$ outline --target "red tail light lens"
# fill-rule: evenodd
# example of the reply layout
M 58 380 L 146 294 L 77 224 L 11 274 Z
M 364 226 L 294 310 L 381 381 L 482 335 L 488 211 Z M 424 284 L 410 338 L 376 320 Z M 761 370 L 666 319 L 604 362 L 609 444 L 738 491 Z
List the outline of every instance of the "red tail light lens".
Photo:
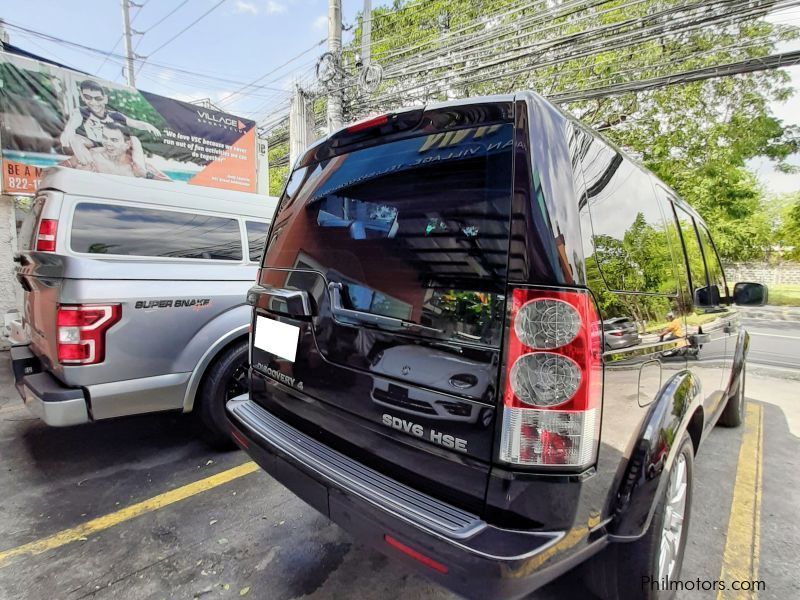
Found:
M 54 252 L 56 247 L 56 238 L 58 221 L 51 219 L 40 219 L 36 242 L 36 250 L 39 251 Z
M 119 304 L 110 305 L 59 305 L 57 314 L 58 348 L 58 359 L 61 364 L 95 364 L 100 363 L 104 360 L 105 352 L 105 335 L 107 330 L 121 319 L 121 308 Z
M 582 468 L 591 465 L 595 459 L 599 430 L 600 370 L 600 333 L 598 320 L 590 295 L 584 290 L 546 290 L 530 288 L 515 288 L 511 294 L 510 324 L 506 352 L 506 370 L 500 459 L 509 463 L 531 466 L 558 466 Z

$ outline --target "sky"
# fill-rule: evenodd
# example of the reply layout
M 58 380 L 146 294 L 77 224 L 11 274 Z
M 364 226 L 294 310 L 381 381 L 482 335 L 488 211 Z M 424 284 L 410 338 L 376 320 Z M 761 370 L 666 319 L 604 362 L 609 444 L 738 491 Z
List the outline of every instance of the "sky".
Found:
M 327 49 L 325 44 L 314 46 L 327 38 L 327 0 L 227 0 L 182 35 L 175 37 L 184 27 L 218 4 L 220 0 L 137 0 L 144 8 L 131 8 L 132 28 L 147 33 L 133 38 L 137 53 L 149 59 L 136 73 L 137 88 L 182 100 L 207 99 L 236 115 L 260 120 L 287 99 L 295 78 L 313 79 L 316 59 Z M 103 50 L 124 54 L 124 43 L 119 41 L 122 33 L 121 0 L 0 0 L 0 17 L 9 23 Z M 12 44 L 94 75 L 123 83 L 124 79 L 118 57 L 105 61 L 102 55 L 43 40 L 8 27 Z M 230 97 L 230 94 L 306 50 L 305 55 L 267 76 L 260 84 L 264 87 Z M 343 20 L 346 26 L 353 23 L 358 12 L 363 6 L 363 0 L 343 0 Z M 199 78 L 162 67 L 173 67 L 206 74 L 217 79 Z M 373 7 L 388 4 L 388 0 L 373 0 Z M 164 22 L 157 22 L 177 8 Z M 175 38 L 162 49 L 157 48 Z
M 138 0 L 144 7 L 131 9 L 132 27 L 146 35 L 133 37 L 136 53 L 148 59 L 137 70 L 137 88 L 186 101 L 208 98 L 216 105 L 236 115 L 261 121 L 276 112 L 285 112 L 294 82 L 313 82 L 315 61 L 324 52 L 327 33 L 327 0 L 226 0 L 215 9 L 220 0 Z M 9 23 L 116 54 L 123 54 L 121 4 L 119 0 L 0 0 L 0 17 Z M 124 79 L 118 57 L 104 59 L 103 55 L 44 40 L 9 28 L 12 44 L 94 75 L 123 83 Z M 757 158 L 748 164 L 771 194 L 800 191 L 800 174 L 785 175 L 777 172 L 769 161 Z M 775 103 L 770 108 L 788 124 L 800 125 L 800 98 L 799 94 L 784 104 Z M 346 27 L 354 22 L 364 0 L 343 0 L 343 20 Z M 782 14 L 782 21 L 800 25 L 800 13 L 791 12 Z M 800 87 L 800 66 L 786 69 L 792 76 L 795 87 Z M 258 78 L 260 88 L 234 93 Z M 177 36 L 183 29 L 212 8 L 211 12 L 185 32 Z M 373 7 L 391 4 L 391 0 L 372 0 Z M 790 162 L 800 166 L 800 156 L 793 156 Z M 345 43 L 353 34 L 345 32 Z

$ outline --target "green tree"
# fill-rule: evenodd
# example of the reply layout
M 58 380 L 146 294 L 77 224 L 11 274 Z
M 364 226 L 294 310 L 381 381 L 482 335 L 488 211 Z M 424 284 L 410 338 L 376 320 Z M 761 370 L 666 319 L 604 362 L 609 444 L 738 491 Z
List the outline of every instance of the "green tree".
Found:
M 776 236 L 776 240 L 779 245 L 786 249 L 786 257 L 796 260 L 800 260 L 800 191 L 785 197 L 785 203 L 782 209 L 780 224 Z
M 797 28 L 776 25 L 757 18 L 743 20 L 727 19 L 727 2 L 696 3 L 695 8 L 708 11 L 706 25 L 676 34 L 648 38 L 634 45 L 600 47 L 571 59 L 571 52 L 592 43 L 585 31 L 636 31 L 638 20 L 656 19 L 687 4 L 682 0 L 656 0 L 634 3 L 616 0 L 579 11 L 562 10 L 556 18 L 536 20 L 559 5 L 545 0 L 522 7 L 514 0 L 395 0 L 393 5 L 373 10 L 373 58 L 384 67 L 385 78 L 378 92 L 369 97 L 359 96 L 353 87 L 348 88 L 347 118 L 354 119 L 376 110 L 385 110 L 412 102 L 532 89 L 552 98 L 567 92 L 765 56 L 774 52 L 780 42 L 797 38 Z M 669 184 L 707 219 L 722 257 L 729 260 L 756 259 L 771 242 L 771 227 L 762 212 L 763 191 L 744 165 L 749 158 L 766 155 L 786 171 L 786 158 L 800 147 L 797 129 L 786 126 L 769 111 L 769 102 L 786 99 L 792 94 L 786 73 L 774 70 L 670 86 L 646 91 L 573 102 L 565 108 L 628 150 Z M 522 38 L 518 28 L 481 45 L 497 28 L 510 23 L 535 23 L 537 36 Z M 354 56 L 359 50 L 360 24 L 345 55 L 345 66 L 355 64 Z M 527 44 L 543 48 L 536 56 L 520 51 Z M 758 5 L 764 12 L 774 3 L 767 1 Z
M 289 169 L 288 160 L 289 147 L 288 134 L 288 126 L 277 128 L 271 131 L 267 141 L 268 145 L 269 183 L 269 195 L 273 196 L 277 196 L 281 194 L 287 178 Z

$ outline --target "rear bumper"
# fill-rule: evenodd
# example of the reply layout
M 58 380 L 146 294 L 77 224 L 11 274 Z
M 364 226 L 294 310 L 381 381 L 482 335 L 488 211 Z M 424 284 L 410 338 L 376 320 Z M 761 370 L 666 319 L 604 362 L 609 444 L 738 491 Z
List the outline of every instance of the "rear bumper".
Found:
M 362 541 L 397 559 L 446 587 L 468 597 L 512 598 L 522 596 L 545 584 L 605 546 L 604 538 L 590 545 L 580 531 L 524 531 L 501 529 L 488 524 L 479 517 L 433 498 L 363 465 L 295 429 L 244 396 L 228 402 L 228 413 L 237 432 L 238 442 L 260 466 L 305 501 Z M 389 545 L 384 536 L 388 536 L 439 564 L 439 569 L 426 566 Z
M 40 367 L 36 357 L 27 346 L 15 346 L 11 348 L 12 366 L 15 378 L 15 386 L 29 411 L 50 426 L 68 426 L 86 423 L 90 421 L 83 389 L 67 387 L 47 372 L 37 372 Z

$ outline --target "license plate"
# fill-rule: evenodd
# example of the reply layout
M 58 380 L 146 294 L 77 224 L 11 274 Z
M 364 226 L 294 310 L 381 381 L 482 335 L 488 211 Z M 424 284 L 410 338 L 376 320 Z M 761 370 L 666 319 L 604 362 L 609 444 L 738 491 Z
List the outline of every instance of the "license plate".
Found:
M 256 322 L 254 340 L 254 346 L 259 349 L 268 352 L 291 362 L 295 361 L 300 329 L 301 328 L 261 316 L 256 316 Z

